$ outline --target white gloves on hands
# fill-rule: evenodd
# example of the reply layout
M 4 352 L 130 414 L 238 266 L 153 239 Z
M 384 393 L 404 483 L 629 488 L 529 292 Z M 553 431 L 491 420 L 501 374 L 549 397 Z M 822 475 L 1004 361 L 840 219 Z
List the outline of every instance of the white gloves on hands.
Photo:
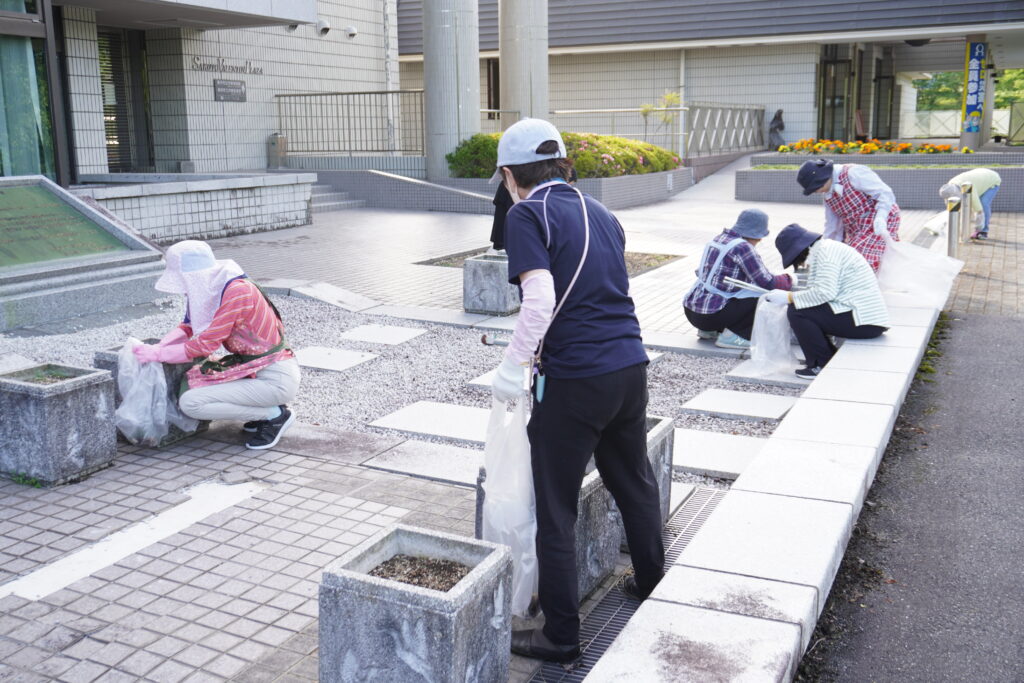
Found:
M 504 402 L 512 401 L 526 394 L 524 375 L 525 367 L 506 357 L 498 367 L 492 380 L 492 393 L 495 399 Z
M 887 219 L 887 215 L 876 214 L 873 225 L 873 231 L 876 235 L 883 236 L 888 233 Z
M 763 295 L 764 299 L 766 302 L 778 305 L 788 305 L 790 292 L 782 289 L 774 289 Z

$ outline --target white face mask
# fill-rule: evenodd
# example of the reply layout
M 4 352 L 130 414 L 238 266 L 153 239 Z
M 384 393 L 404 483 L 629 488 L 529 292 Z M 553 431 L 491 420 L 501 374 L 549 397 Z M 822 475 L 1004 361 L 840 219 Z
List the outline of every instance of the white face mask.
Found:
M 519 203 L 521 199 L 518 191 L 518 187 L 511 172 L 506 168 L 502 169 L 505 185 L 509 193 L 514 204 Z

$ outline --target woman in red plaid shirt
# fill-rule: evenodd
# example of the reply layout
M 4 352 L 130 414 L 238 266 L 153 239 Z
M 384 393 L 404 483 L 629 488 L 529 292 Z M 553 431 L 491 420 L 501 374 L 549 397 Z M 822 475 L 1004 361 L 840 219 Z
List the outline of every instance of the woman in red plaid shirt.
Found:
M 875 272 L 879 269 L 887 243 L 886 233 L 894 240 L 899 240 L 900 212 L 893 192 L 869 167 L 857 164 L 833 164 L 831 160 L 819 159 L 802 163 L 796 180 L 804 189 L 804 195 L 824 193 L 825 215 L 824 238 L 843 242 L 854 248 L 864 257 Z

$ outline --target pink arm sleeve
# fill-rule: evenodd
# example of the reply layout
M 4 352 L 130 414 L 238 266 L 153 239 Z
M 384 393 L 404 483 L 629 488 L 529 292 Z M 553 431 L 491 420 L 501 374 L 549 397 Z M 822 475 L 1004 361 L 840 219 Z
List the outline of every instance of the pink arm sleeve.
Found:
M 523 299 L 521 308 L 511 341 L 505 352 L 505 358 L 511 360 L 517 364 L 526 364 L 532 359 L 538 344 L 545 334 L 551 322 L 553 310 L 555 306 L 555 294 L 552 274 L 546 270 L 534 270 L 520 275 Z

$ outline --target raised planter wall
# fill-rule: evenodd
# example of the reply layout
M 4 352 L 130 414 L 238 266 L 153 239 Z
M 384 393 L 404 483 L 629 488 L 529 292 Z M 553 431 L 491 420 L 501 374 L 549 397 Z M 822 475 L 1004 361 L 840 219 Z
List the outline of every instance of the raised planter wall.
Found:
M 971 168 L 957 168 L 925 169 L 875 169 L 880 178 L 893 189 L 898 205 L 904 209 L 929 209 L 937 212 L 944 209 L 944 203 L 938 194 L 939 188 L 952 177 Z M 796 170 L 762 170 L 744 169 L 736 172 L 735 198 L 739 200 L 766 202 L 783 202 L 813 204 L 820 204 L 824 201 L 821 194 L 804 196 L 801 187 L 796 183 Z M 1012 189 L 1024 187 L 1024 168 L 995 168 L 1002 178 L 1001 188 L 993 203 L 993 211 L 1024 212 L 1024 193 Z
M 858 163 L 870 165 L 963 165 L 971 168 L 980 166 L 1024 164 L 1024 151 L 1008 151 L 1006 152 L 979 152 L 971 154 L 955 153 L 916 154 L 876 153 L 868 155 L 856 154 L 830 155 L 821 155 L 837 163 Z M 818 155 L 769 152 L 751 156 L 751 166 L 763 165 L 792 164 L 800 165 L 805 161 L 818 158 Z
M 110 174 L 81 177 L 81 183 L 120 183 L 116 185 L 74 188 L 73 193 L 83 198 L 88 197 L 145 236 L 159 243 L 170 243 L 186 239 L 209 239 L 306 225 L 311 222 L 311 188 L 318 178 L 314 173 L 277 173 L 261 175 L 231 176 L 196 176 L 176 177 L 172 174 L 131 174 L 126 177 Z
M 79 479 L 110 464 L 116 454 L 116 431 L 114 425 L 114 382 L 108 371 L 59 365 L 39 365 L 0 375 L 0 471 L 8 475 L 25 477 L 49 486 Z M 42 384 L 25 381 L 38 373 L 55 371 L 67 377 L 51 384 Z
M 507 681 L 510 657 L 512 559 L 506 547 L 477 540 L 393 524 L 325 568 L 319 591 L 319 680 L 325 683 L 366 681 L 403 683 L 408 681 L 473 682 Z M 471 567 L 472 571 L 446 593 L 370 576 L 367 572 L 397 554 L 452 560 Z

